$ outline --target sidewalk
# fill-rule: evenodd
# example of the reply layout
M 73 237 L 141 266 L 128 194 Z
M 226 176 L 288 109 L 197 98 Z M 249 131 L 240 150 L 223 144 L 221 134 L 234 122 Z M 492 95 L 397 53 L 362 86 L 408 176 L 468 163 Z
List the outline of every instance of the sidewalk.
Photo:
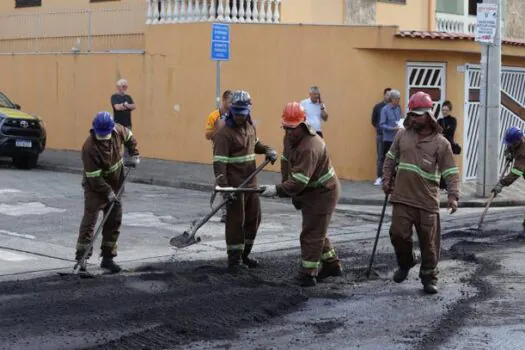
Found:
M 212 165 L 188 163 L 147 158 L 141 158 L 140 166 L 130 175 L 130 181 L 139 183 L 211 192 L 213 188 Z M 377 205 L 383 205 L 384 195 L 380 187 L 376 187 L 370 182 L 358 182 L 341 180 L 342 192 L 340 204 Z M 41 156 L 38 168 L 46 170 L 79 174 L 83 171 L 79 151 L 69 151 L 46 150 Z M 494 200 L 492 206 L 496 207 L 525 205 L 525 181 L 520 179 L 511 188 L 505 188 L 501 194 Z M 475 197 L 475 183 L 467 183 L 461 185 L 460 207 L 485 207 L 486 199 Z M 264 171 L 258 177 L 258 184 L 277 184 L 280 180 L 280 174 Z M 441 206 L 446 208 L 446 196 L 441 195 Z

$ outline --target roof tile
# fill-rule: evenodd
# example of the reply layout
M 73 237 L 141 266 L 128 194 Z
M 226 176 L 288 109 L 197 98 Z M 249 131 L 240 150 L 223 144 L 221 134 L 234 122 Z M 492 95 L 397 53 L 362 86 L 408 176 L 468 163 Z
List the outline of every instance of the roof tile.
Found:
M 464 33 L 452 33 L 432 31 L 416 31 L 406 30 L 404 31 L 400 31 L 396 33 L 396 37 L 411 38 L 429 39 L 452 40 L 467 40 L 472 41 L 475 39 L 475 35 Z M 503 39 L 502 42 L 503 44 L 515 46 L 525 46 L 525 40 L 511 39 Z

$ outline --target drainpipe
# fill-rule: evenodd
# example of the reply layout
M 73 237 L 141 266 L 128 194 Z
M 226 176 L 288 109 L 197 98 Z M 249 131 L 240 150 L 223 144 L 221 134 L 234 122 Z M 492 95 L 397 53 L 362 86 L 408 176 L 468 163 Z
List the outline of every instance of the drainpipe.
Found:
M 428 13 L 428 31 L 432 31 L 436 30 L 436 4 L 436 0 L 428 0 L 428 6 L 429 4 Z

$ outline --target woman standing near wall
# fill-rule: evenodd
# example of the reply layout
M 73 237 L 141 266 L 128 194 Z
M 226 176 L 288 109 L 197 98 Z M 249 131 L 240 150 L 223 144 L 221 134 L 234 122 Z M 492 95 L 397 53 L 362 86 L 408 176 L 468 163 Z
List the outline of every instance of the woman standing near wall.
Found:
M 457 120 L 451 113 L 453 108 L 452 103 L 448 100 L 443 102 L 441 110 L 443 118 L 438 119 L 438 124 L 442 127 L 443 131 L 443 135 L 450 143 L 452 148 L 453 154 L 457 155 L 461 153 L 461 148 L 456 142 L 455 144 L 454 138 L 457 126 Z M 446 185 L 442 177 L 439 185 L 441 189 L 446 189 Z

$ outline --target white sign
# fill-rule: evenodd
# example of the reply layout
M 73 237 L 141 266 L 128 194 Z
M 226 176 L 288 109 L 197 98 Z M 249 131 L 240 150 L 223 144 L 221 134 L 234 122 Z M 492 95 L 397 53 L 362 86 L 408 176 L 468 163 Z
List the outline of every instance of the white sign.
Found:
M 476 22 L 475 41 L 482 43 L 493 44 L 495 36 L 498 23 L 498 4 L 493 4 L 477 3 L 477 17 Z

